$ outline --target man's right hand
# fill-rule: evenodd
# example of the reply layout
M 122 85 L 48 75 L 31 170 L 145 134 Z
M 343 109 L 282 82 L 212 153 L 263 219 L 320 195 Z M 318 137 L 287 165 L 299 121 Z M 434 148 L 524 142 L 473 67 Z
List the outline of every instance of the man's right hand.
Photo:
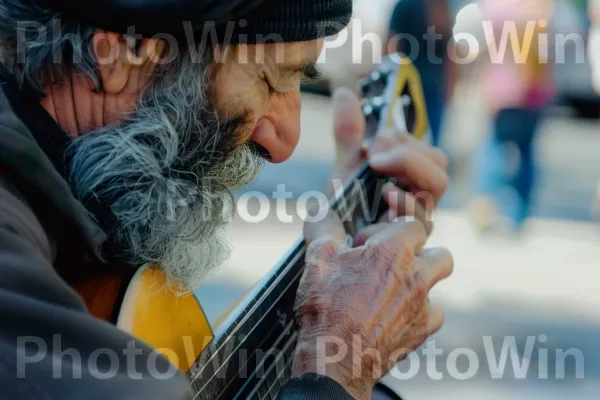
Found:
M 356 399 L 370 399 L 373 386 L 410 352 L 418 348 L 431 335 L 441 328 L 444 318 L 443 312 L 429 304 L 428 294 L 433 285 L 452 274 L 453 260 L 447 249 L 424 249 L 427 232 L 422 222 L 393 222 L 372 236 L 361 247 L 348 247 L 342 223 L 334 212 L 330 212 L 322 221 L 305 224 L 305 238 L 307 242 L 306 267 L 299 289 L 296 304 L 296 315 L 299 326 L 299 335 L 292 373 L 296 376 L 311 372 L 330 377 L 339 383 Z

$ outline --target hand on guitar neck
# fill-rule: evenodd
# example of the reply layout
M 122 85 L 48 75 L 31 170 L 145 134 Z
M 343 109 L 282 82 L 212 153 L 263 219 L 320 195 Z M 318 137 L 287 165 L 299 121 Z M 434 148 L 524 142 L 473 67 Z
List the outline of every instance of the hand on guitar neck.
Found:
M 453 259 L 447 249 L 424 249 L 432 227 L 431 214 L 445 191 L 447 183 L 447 160 L 443 154 L 405 133 L 391 130 L 379 133 L 369 145 L 364 145 L 365 126 L 358 99 L 344 89 L 335 94 L 335 132 L 337 156 L 331 179 L 343 179 L 368 159 L 373 170 L 407 184 L 411 188 L 407 193 L 390 183 L 384 190 L 384 197 L 391 210 L 376 224 L 370 225 L 357 235 L 352 246 L 348 246 L 344 228 L 338 216 L 332 212 L 324 220 L 305 225 L 305 238 L 308 244 L 305 270 L 298 292 L 296 307 L 299 334 L 292 373 L 297 376 L 309 372 L 326 375 L 337 381 L 356 399 L 370 399 L 374 384 L 409 353 L 417 348 L 431 335 L 440 329 L 444 319 L 443 312 L 429 305 L 428 293 L 437 282 L 449 276 L 453 268 Z
M 390 207 L 390 212 L 380 224 L 371 225 L 355 239 L 364 241 L 365 237 L 385 227 L 385 223 L 397 217 L 413 217 L 419 219 L 425 226 L 429 235 L 432 229 L 432 215 L 448 185 L 448 158 L 440 149 L 432 147 L 408 133 L 389 128 L 379 131 L 371 140 L 365 137 L 366 126 L 359 99 L 349 89 L 343 88 L 334 93 L 334 127 L 336 160 L 324 191 L 330 197 L 334 191 L 334 182 L 347 180 L 361 165 L 368 161 L 373 170 L 387 176 L 393 177 L 398 182 L 410 188 L 408 193 L 393 185 L 387 187 L 384 195 Z

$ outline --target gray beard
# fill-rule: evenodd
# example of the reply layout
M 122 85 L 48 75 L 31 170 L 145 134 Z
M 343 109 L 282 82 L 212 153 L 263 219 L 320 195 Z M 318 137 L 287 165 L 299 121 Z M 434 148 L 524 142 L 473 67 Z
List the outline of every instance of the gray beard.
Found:
M 202 79 L 201 65 L 192 62 L 189 57 L 183 56 L 176 68 L 167 66 L 153 85 L 142 97 L 135 112 L 117 126 L 109 126 L 82 135 L 75 140 L 68 152 L 70 159 L 70 184 L 75 195 L 110 237 L 103 248 L 103 254 L 107 261 L 137 267 L 150 264 L 163 268 L 171 282 L 182 290 L 192 290 L 199 285 L 207 273 L 225 262 L 229 258 L 231 247 L 225 226 L 230 222 L 236 207 L 232 191 L 248 185 L 260 174 L 264 161 L 252 145 L 235 146 L 235 140 L 242 130 L 250 126 L 243 115 L 217 119 L 215 110 L 207 95 L 206 70 Z

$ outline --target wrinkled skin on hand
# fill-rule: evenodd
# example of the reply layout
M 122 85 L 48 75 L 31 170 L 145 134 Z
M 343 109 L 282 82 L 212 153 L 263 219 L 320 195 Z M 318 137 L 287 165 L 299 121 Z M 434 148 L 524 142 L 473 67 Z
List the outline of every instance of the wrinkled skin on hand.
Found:
M 418 141 L 406 133 L 387 130 L 379 133 L 367 149 L 363 142 L 365 125 L 358 99 L 348 90 L 341 90 L 334 95 L 336 162 L 330 178 L 344 180 L 363 163 L 368 160 L 372 168 L 410 186 L 410 191 L 406 192 L 391 184 L 384 187 L 383 196 L 391 210 L 377 223 L 366 228 L 349 245 L 342 223 L 334 212 L 330 211 L 324 220 L 305 224 L 304 235 L 307 243 L 306 266 L 296 299 L 296 316 L 299 327 L 299 334 L 293 367 L 294 376 L 311 371 L 337 380 L 355 399 L 370 399 L 374 384 L 443 325 L 444 313 L 430 305 L 428 295 L 433 285 L 452 274 L 453 260 L 447 249 L 426 249 L 425 244 L 433 228 L 432 214 L 448 184 L 446 157 L 441 151 Z M 326 186 L 326 193 L 331 194 L 332 186 Z
M 310 243 L 307 250 L 306 269 L 300 284 L 296 305 L 296 314 L 299 327 L 299 341 L 294 362 L 294 374 L 298 375 L 304 372 L 314 372 L 331 377 L 343 385 L 349 393 L 358 399 L 369 399 L 373 385 L 410 352 L 416 349 L 431 335 L 439 330 L 444 320 L 442 311 L 431 307 L 428 301 L 428 293 L 435 283 L 451 274 L 453 263 L 451 255 L 444 249 L 423 249 L 427 236 L 424 226 L 420 221 L 390 223 L 387 228 L 370 237 L 362 246 L 351 248 L 347 246 L 341 222 L 332 212 L 325 220 L 308 226 L 304 235 Z

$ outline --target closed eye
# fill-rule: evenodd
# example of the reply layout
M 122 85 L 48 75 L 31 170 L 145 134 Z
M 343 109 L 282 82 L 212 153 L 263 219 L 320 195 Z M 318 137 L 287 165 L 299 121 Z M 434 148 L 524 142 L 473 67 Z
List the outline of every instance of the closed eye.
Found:
M 298 89 L 298 84 L 310 84 L 315 82 L 321 78 L 322 74 L 317 67 L 315 62 L 309 62 L 297 68 L 284 70 L 284 73 L 280 72 L 273 82 L 265 73 L 263 77 L 268 89 L 269 95 L 283 96 Z
M 302 83 L 307 84 L 313 83 L 318 80 L 322 77 L 321 71 L 317 68 L 316 64 L 312 63 L 302 67 L 299 72 L 303 73 L 302 74 Z

